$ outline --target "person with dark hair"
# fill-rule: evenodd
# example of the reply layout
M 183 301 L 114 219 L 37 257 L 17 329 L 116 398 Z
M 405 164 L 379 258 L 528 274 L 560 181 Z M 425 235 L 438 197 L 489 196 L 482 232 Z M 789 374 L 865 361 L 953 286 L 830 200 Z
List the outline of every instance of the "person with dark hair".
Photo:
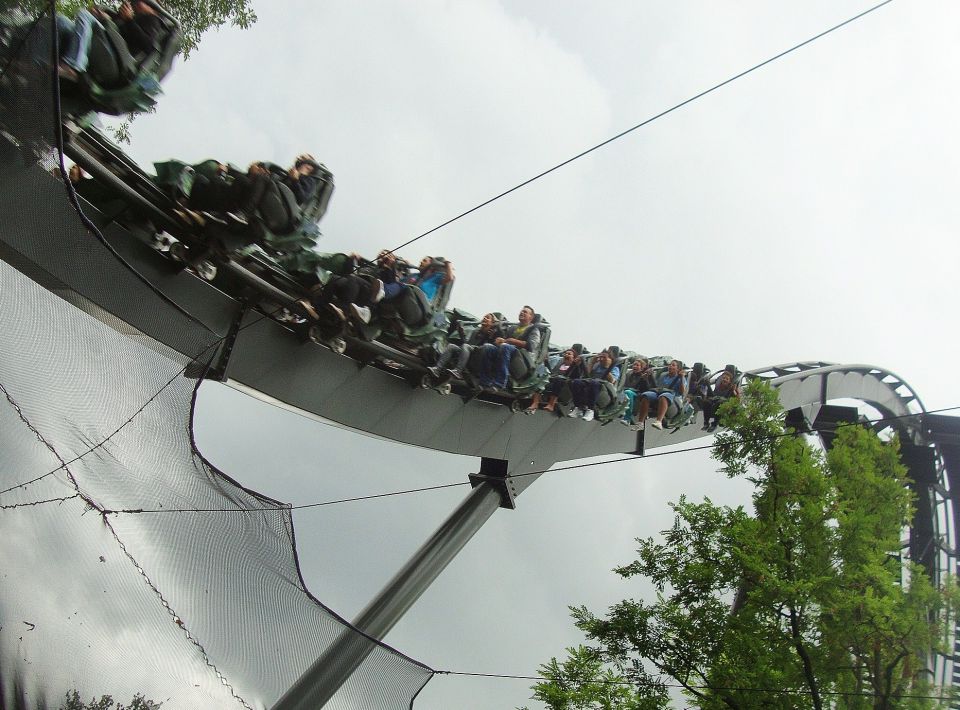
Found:
M 127 45 L 128 50 L 133 56 L 144 55 L 154 50 L 163 28 L 162 23 L 155 8 L 149 3 L 142 0 L 136 0 L 132 2 L 123 2 L 115 13 L 107 11 Z
M 280 181 L 291 189 L 298 204 L 302 204 L 313 195 L 316 186 L 320 179 L 318 174 L 320 167 L 311 154 L 302 154 L 296 158 L 294 165 L 288 169 L 287 175 Z
M 608 350 L 603 350 L 593 358 L 589 365 L 585 376 L 571 381 L 569 385 L 573 400 L 574 407 L 569 414 L 570 417 L 581 418 L 588 422 L 594 420 L 596 401 L 603 381 L 616 383 L 620 375 L 620 369 L 614 362 L 612 355 Z
M 479 327 L 474 330 L 463 344 L 449 343 L 439 357 L 436 365 L 427 368 L 431 375 L 438 380 L 442 377 L 445 370 L 453 378 L 461 379 L 472 351 L 487 344 L 492 344 L 499 334 L 499 323 L 494 313 L 488 313 L 483 316 Z M 453 368 L 447 367 L 453 362 Z
M 554 412 L 561 392 L 565 383 L 580 378 L 585 374 L 584 364 L 578 352 L 572 349 L 568 349 L 563 352 L 561 360 L 554 366 L 547 384 L 543 392 L 547 397 L 547 404 L 543 407 L 544 411 Z M 538 409 L 543 395 L 540 391 L 534 393 L 532 401 L 525 413 L 532 414 Z
M 176 214 L 186 223 L 203 226 L 207 220 L 194 210 L 206 211 L 223 214 L 229 221 L 236 225 L 246 226 L 254 216 L 268 192 L 277 190 L 277 183 L 288 185 L 299 203 L 311 195 L 319 177 L 314 175 L 318 164 L 307 156 L 299 156 L 284 178 L 278 180 L 264 161 L 255 161 L 250 164 L 246 173 L 232 177 L 227 166 L 217 161 L 206 161 L 196 166 L 194 184 L 188 200 L 189 210 L 177 210 Z
M 134 58 L 152 51 L 164 28 L 156 10 L 150 3 L 139 0 L 132 2 L 125 0 L 116 11 L 99 6 L 79 10 L 74 20 L 58 14 L 57 19 L 57 29 L 61 44 L 59 72 L 60 77 L 72 81 L 77 81 L 80 74 L 86 73 L 94 29 L 105 21 L 113 22 Z
M 706 395 L 700 400 L 703 413 L 703 424 L 702 429 L 712 433 L 718 426 L 717 409 L 727 400 L 740 396 L 740 391 L 731 372 L 725 369 L 714 385 L 708 389 Z
M 534 324 L 535 312 L 531 306 L 525 304 L 518 315 L 519 323 L 508 329 L 502 337 L 497 337 L 494 342 L 483 346 L 483 357 L 479 375 L 480 385 L 489 390 L 497 392 L 506 388 L 508 382 L 510 361 L 514 353 L 519 351 L 527 361 L 528 365 L 533 365 L 532 360 L 541 345 L 541 330 Z
M 637 358 L 631 365 L 631 371 L 627 374 L 624 386 L 624 394 L 628 401 L 628 405 L 621 419 L 621 423 L 634 429 L 639 428 L 639 424 L 634 424 L 633 419 L 636 408 L 636 399 L 639 394 L 656 388 L 656 380 L 652 369 L 645 358 Z
M 408 285 L 417 285 L 432 304 L 441 286 L 455 282 L 455 277 L 452 262 L 441 257 L 435 257 L 425 256 L 421 261 L 416 274 L 407 280 Z
M 686 394 L 686 379 L 682 369 L 682 363 L 678 360 L 672 360 L 669 364 L 667 372 L 661 374 L 657 382 L 657 387 L 640 393 L 641 401 L 638 416 L 638 427 L 643 430 L 652 402 L 657 404 L 657 414 L 652 426 L 657 429 L 663 429 L 663 419 L 671 403 L 675 402 L 679 405 Z
M 392 251 L 384 249 L 377 256 L 376 263 L 377 275 L 384 285 L 385 293 L 383 300 L 387 302 L 393 301 L 403 292 L 405 285 L 402 281 L 402 277 L 400 267 L 396 256 Z

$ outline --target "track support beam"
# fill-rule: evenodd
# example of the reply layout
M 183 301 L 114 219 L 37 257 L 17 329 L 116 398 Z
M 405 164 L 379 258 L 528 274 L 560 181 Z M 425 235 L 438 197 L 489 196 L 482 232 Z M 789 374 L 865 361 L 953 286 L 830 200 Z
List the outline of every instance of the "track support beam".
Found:
M 481 480 L 462 502 L 356 618 L 352 625 L 363 631 L 366 636 L 346 628 L 326 650 L 276 703 L 271 710 L 317 710 L 325 705 L 376 647 L 375 640 L 385 636 L 471 538 L 503 503 L 502 485 L 493 480 Z M 484 459 L 480 469 L 492 470 L 501 465 L 506 472 L 505 462 Z

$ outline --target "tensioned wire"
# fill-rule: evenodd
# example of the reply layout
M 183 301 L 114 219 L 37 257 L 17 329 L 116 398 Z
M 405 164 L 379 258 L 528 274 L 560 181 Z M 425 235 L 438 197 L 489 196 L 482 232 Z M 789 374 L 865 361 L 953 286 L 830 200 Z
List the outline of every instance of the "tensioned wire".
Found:
M 555 165 L 467 210 L 396 247 L 390 251 L 396 251 L 413 243 L 498 200 L 619 139 L 755 71 L 786 56 L 803 47 L 843 27 L 856 21 L 888 4 L 894 0 L 886 0 L 791 47 L 697 94 Z
M 364 501 L 471 485 L 470 481 L 457 482 L 354 497 L 306 504 L 244 509 L 231 508 L 185 509 L 145 509 L 101 510 L 101 514 L 194 513 L 251 513 L 274 510 L 301 510 L 345 503 Z M 831 433 L 844 427 L 883 423 L 958 410 L 959 405 L 924 412 L 862 420 L 856 422 L 842 423 L 832 427 L 811 428 L 803 431 L 789 431 L 765 437 L 743 438 L 724 443 L 724 445 L 735 446 L 757 442 L 768 441 L 810 433 L 821 432 Z M 606 465 L 707 450 L 715 448 L 718 444 L 713 443 L 693 447 L 642 455 L 632 455 L 609 460 L 564 466 L 516 474 L 507 477 L 514 479 L 551 473 L 574 470 Z

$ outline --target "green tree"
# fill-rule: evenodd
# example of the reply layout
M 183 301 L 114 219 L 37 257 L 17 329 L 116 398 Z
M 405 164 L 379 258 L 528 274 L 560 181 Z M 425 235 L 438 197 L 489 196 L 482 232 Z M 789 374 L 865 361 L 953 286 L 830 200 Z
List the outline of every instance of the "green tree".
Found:
M 135 694 L 128 705 L 116 704 L 111 695 L 104 695 L 98 700 L 92 697 L 89 703 L 83 703 L 77 690 L 67 691 L 64 701 L 58 710 L 159 710 L 162 704 L 144 698 L 143 694 Z
M 598 617 L 584 607 L 570 608 L 577 626 L 587 634 L 597 666 L 591 682 L 607 672 L 630 680 L 637 697 L 665 706 L 665 688 L 676 685 L 699 708 L 817 708 L 881 709 L 946 707 L 932 683 L 925 669 L 925 658 L 941 641 L 958 594 L 952 581 L 937 589 L 919 566 L 900 560 L 900 538 L 912 515 L 912 501 L 895 440 L 884 442 L 863 426 L 843 427 L 826 457 L 801 437 L 785 432 L 776 392 L 756 381 L 721 410 L 727 429 L 717 436 L 714 455 L 727 477 L 745 477 L 754 484 L 752 511 L 681 499 L 672 506 L 676 519 L 660 540 L 639 538 L 638 559 L 614 571 L 624 578 L 642 577 L 652 582 L 657 592 L 655 601 L 623 600 Z M 539 698 L 548 697 L 567 664 L 551 663 L 561 674 L 533 687 Z M 632 708 L 640 705 L 614 704 L 610 708 Z
M 533 686 L 533 698 L 542 702 L 551 710 L 644 710 L 658 706 L 649 702 L 649 698 L 639 698 L 628 680 L 605 665 L 597 653 L 583 646 L 566 649 L 568 658 L 561 664 L 555 657 L 538 669 L 545 680 Z
M 203 34 L 210 30 L 228 24 L 245 29 L 251 26 L 257 19 L 250 0 L 160 0 L 162 5 L 180 22 L 183 38 L 181 53 L 186 56 L 197 47 Z M 56 0 L 57 12 L 73 17 L 77 11 L 92 4 L 90 0 Z M 49 7 L 49 0 L 18 0 L 15 4 L 32 14 L 42 11 Z M 95 4 L 107 7 L 116 7 L 120 5 L 120 0 L 106 0 Z

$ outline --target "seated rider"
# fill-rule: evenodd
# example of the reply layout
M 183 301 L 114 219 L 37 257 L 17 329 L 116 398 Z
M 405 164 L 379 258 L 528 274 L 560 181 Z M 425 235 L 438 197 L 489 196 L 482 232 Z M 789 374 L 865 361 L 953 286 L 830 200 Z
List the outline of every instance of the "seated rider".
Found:
M 407 279 L 405 283 L 418 286 L 425 295 L 429 302 L 433 302 L 441 286 L 451 283 L 455 280 L 452 262 L 446 260 L 442 257 L 435 257 L 425 256 L 420 262 L 418 274 Z
M 669 364 L 667 372 L 661 374 L 657 382 L 657 387 L 641 393 L 640 409 L 638 415 L 638 427 L 643 430 L 648 415 L 651 403 L 657 402 L 657 414 L 652 426 L 657 429 L 663 429 L 663 419 L 671 403 L 675 402 L 679 405 L 686 394 L 686 381 L 681 362 L 673 359 Z
M 287 174 L 280 182 L 290 188 L 294 195 L 298 205 L 302 205 L 313 193 L 320 178 L 318 174 L 320 166 L 311 154 L 302 154 L 296 158 L 294 166 L 288 169 Z
M 492 344 L 499 335 L 499 323 L 495 315 L 487 312 L 483 317 L 479 327 L 472 332 L 465 343 L 461 345 L 449 343 L 439 357 L 436 365 L 427 368 L 433 377 L 438 379 L 443 376 L 444 369 L 452 378 L 461 379 L 472 351 L 487 344 Z M 453 361 L 453 368 L 447 367 Z
M 87 70 L 94 27 L 101 26 L 101 20 L 108 20 L 114 23 L 125 42 L 130 53 L 135 56 L 148 53 L 153 49 L 163 29 L 162 23 L 155 9 L 143 0 L 124 1 L 116 11 L 98 6 L 80 10 L 74 20 L 57 14 L 57 29 L 60 40 L 61 56 L 59 71 L 60 77 L 74 82 Z M 46 60 L 35 54 L 35 59 Z
M 386 303 L 394 300 L 401 295 L 405 287 L 396 255 L 392 251 L 386 250 L 382 250 L 378 255 L 376 262 L 377 272 L 378 278 L 384 283 L 385 294 L 383 299 Z
M 365 278 L 356 272 L 362 260 L 357 254 L 319 254 L 316 262 L 318 266 L 332 274 L 328 281 L 312 288 L 308 297 L 298 301 L 298 305 L 314 320 L 320 320 L 319 310 L 323 309 L 332 316 L 334 320 L 344 324 L 349 317 L 364 323 L 369 323 L 371 318 L 371 307 L 380 301 L 384 295 L 383 283 L 378 279 L 370 277 Z
M 594 419 L 596 401 L 603 381 L 614 383 L 618 381 L 620 374 L 619 366 L 615 365 L 611 353 L 605 349 L 593 358 L 587 369 L 586 377 L 571 380 L 569 385 L 573 400 L 574 408 L 568 415 L 575 418 L 581 417 L 588 422 Z
M 191 210 L 180 210 L 176 212 L 184 221 L 194 222 L 202 226 L 206 220 L 191 209 L 224 214 L 234 224 L 248 225 L 264 197 L 271 188 L 275 189 L 275 177 L 263 161 L 253 161 L 245 174 L 230 178 L 226 164 L 209 161 L 202 166 L 207 170 L 198 170 L 188 203 Z M 307 156 L 300 156 L 279 183 L 288 185 L 300 204 L 302 197 L 309 196 L 319 178 L 315 176 L 318 164 Z
M 729 399 L 740 396 L 739 388 L 736 384 L 733 375 L 729 370 L 725 370 L 714 385 L 708 389 L 707 393 L 700 401 L 703 414 L 703 430 L 713 432 L 719 424 L 717 416 L 717 410 L 723 403 Z
M 643 358 L 638 358 L 632 363 L 630 372 L 626 376 L 624 393 L 628 401 L 628 406 L 621 419 L 621 423 L 632 428 L 638 428 L 638 425 L 634 424 L 633 419 L 636 408 L 636 399 L 639 393 L 656 389 L 656 382 L 654 373 L 647 360 Z
M 508 329 L 502 337 L 497 337 L 493 344 L 485 344 L 483 348 L 479 377 L 480 386 L 495 392 L 506 388 L 509 375 L 509 366 L 514 352 L 520 352 L 530 366 L 535 353 L 539 350 L 541 338 L 540 330 L 533 322 L 535 313 L 532 307 L 524 305 L 518 316 L 519 324 Z
M 585 372 L 584 364 L 578 352 L 572 349 L 568 349 L 563 352 L 562 358 L 553 368 L 544 392 L 547 396 L 547 404 L 543 407 L 544 411 L 554 412 L 560 394 L 565 383 L 571 380 L 582 378 Z M 532 415 L 539 407 L 543 395 L 538 391 L 533 394 L 533 399 L 530 405 L 524 412 Z

